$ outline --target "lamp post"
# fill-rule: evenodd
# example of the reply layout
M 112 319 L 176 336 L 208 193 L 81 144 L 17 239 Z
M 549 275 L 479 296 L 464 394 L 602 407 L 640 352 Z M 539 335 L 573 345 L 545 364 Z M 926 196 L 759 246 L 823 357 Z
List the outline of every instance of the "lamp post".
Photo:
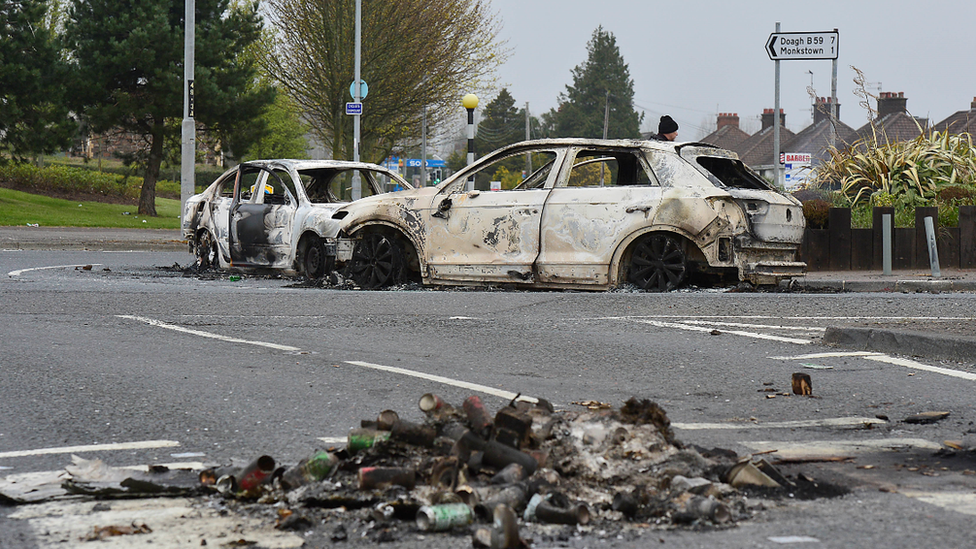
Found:
M 184 61 L 184 115 L 181 127 L 181 203 L 180 214 L 182 223 L 186 221 L 183 217 L 183 209 L 188 198 L 195 193 L 195 154 L 196 150 L 195 135 L 194 75 L 195 59 L 195 0 L 187 0 L 185 4 Z
M 467 131 L 468 142 L 467 165 L 471 165 L 474 161 L 475 150 L 474 139 L 475 135 L 474 120 L 474 111 L 478 105 L 478 98 L 474 93 L 469 93 L 463 97 L 462 104 L 467 111 L 468 133 Z M 474 190 L 474 175 L 469 177 L 466 186 L 466 190 Z

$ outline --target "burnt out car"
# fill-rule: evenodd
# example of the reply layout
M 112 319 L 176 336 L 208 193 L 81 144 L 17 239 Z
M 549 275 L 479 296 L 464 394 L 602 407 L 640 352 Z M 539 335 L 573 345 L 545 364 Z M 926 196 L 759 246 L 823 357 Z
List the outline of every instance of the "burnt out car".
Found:
M 410 185 L 395 173 L 374 164 L 327 160 L 259 160 L 244 163 L 227 171 L 204 191 L 188 199 L 183 210 L 182 233 L 189 245 L 189 252 L 196 256 L 200 267 L 277 269 L 300 273 L 311 278 L 319 278 L 331 269 L 330 261 L 336 255 L 332 248 L 340 223 L 331 216 L 341 206 L 350 202 L 357 179 L 363 197 L 381 194 L 388 190 L 411 189 Z
M 704 144 L 614 140 L 560 139 L 521 142 L 491 153 L 434 187 L 368 198 L 340 208 L 334 217 L 342 223 L 337 244 L 337 261 L 361 287 L 379 288 L 412 278 L 428 285 L 475 285 L 498 284 L 537 288 L 609 289 L 629 282 L 646 291 L 669 291 L 679 287 L 694 273 L 729 275 L 758 284 L 769 284 L 805 273 L 805 264 L 795 260 L 806 224 L 799 201 L 774 189 L 729 151 Z M 527 175 L 512 189 L 490 190 L 512 173 L 524 168 Z

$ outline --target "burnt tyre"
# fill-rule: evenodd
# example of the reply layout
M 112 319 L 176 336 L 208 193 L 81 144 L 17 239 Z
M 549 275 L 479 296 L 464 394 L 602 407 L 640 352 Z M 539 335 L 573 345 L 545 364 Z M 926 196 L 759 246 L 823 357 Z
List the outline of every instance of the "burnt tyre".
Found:
M 197 264 L 200 269 L 204 269 L 219 268 L 219 263 L 217 241 L 209 231 L 205 231 L 199 236 L 196 247 Z
M 405 262 L 402 249 L 394 239 L 381 234 L 374 233 L 366 235 L 355 244 L 348 272 L 350 276 L 359 287 L 366 289 L 375 289 L 387 287 L 395 284 L 401 281 Z
M 316 235 L 309 235 L 306 239 L 299 265 L 302 273 L 305 277 L 314 280 L 320 279 L 328 272 L 333 270 L 335 258 L 327 254 L 322 239 Z
M 654 234 L 643 238 L 637 244 L 632 255 L 629 273 L 629 280 L 644 290 L 651 292 L 660 292 L 671 291 L 681 286 L 687 276 L 688 268 L 687 257 L 680 244 L 675 238 L 662 234 Z

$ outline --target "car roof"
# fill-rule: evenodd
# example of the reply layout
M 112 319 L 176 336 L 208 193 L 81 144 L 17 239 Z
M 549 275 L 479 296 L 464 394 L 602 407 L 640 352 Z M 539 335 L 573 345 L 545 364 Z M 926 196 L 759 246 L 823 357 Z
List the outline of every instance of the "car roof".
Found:
M 409 188 L 413 187 L 403 177 L 382 166 L 373 163 L 326 159 L 318 160 L 296 159 L 261 159 L 242 162 L 240 166 L 278 167 L 299 171 L 313 169 L 366 169 L 388 175 L 405 184 Z

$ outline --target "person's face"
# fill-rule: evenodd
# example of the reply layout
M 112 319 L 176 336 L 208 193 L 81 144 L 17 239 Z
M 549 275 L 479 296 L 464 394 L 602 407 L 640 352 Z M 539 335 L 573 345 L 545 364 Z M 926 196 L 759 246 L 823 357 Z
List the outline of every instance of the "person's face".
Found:
M 662 135 L 669 141 L 674 141 L 676 138 L 678 132 L 676 131 L 664 134 Z

